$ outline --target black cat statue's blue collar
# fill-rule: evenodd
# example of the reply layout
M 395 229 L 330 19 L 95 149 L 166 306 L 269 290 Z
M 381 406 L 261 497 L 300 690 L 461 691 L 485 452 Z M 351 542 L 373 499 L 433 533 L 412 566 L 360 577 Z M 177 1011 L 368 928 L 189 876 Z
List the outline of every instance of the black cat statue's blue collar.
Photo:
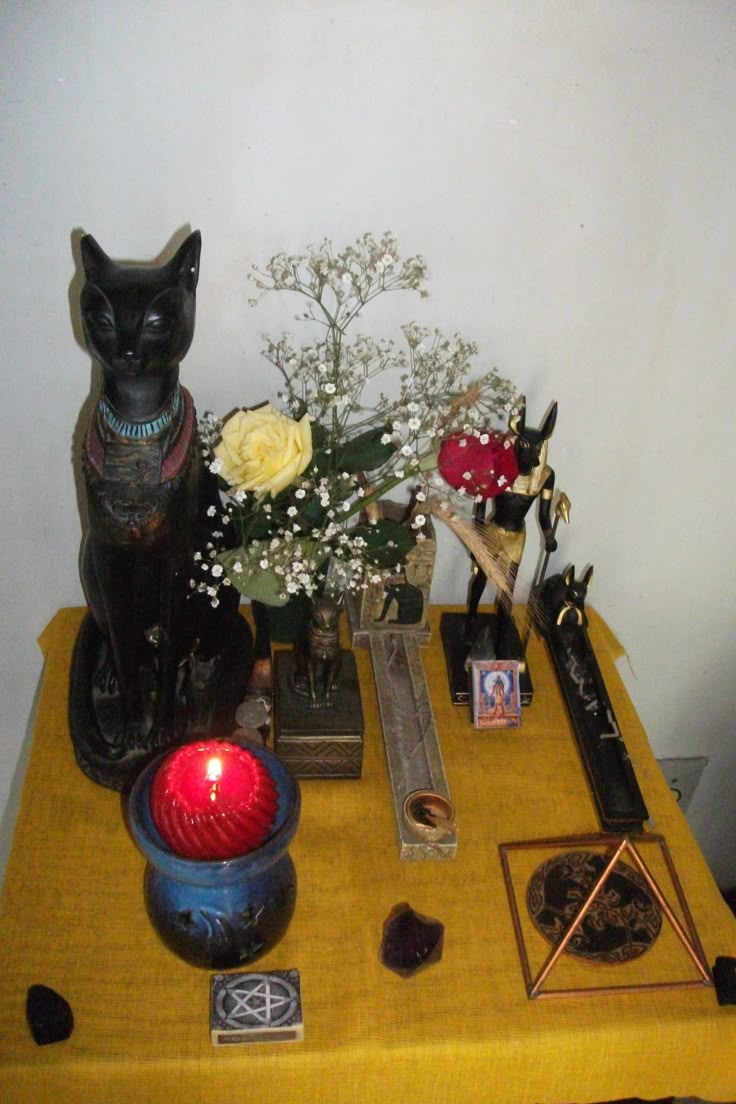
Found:
M 169 427 L 179 410 L 181 403 L 181 386 L 177 383 L 174 393 L 164 409 L 156 418 L 146 422 L 131 422 L 120 417 L 110 406 L 104 397 L 100 395 L 99 404 L 99 411 L 103 422 L 117 435 L 129 439 L 144 439 L 153 437 Z

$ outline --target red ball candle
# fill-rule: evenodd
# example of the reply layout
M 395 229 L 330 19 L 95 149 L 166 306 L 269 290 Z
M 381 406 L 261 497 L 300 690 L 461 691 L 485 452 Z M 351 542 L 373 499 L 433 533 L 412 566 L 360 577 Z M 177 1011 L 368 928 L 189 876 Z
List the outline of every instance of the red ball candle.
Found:
M 254 754 L 241 746 L 220 740 L 209 740 L 180 747 L 167 756 L 154 776 L 150 794 L 151 814 L 157 830 L 169 848 L 185 858 L 197 860 L 222 860 L 234 858 L 260 846 L 271 832 L 277 814 L 278 798 L 276 786 L 266 765 Z

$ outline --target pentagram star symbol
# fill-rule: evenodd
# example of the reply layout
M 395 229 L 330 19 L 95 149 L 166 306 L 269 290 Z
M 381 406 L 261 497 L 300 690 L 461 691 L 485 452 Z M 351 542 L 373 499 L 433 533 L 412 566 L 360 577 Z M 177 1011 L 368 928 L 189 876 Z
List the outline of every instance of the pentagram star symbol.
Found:
M 177 913 L 175 920 L 176 926 L 186 931 L 197 924 L 193 917 L 191 910 L 186 910 L 181 912 Z
M 245 1020 L 249 1022 L 267 1026 L 281 1023 L 291 1015 L 296 1006 L 297 993 L 287 982 L 264 975 L 255 975 L 247 987 L 228 987 L 228 1001 L 227 1018 L 229 1022 Z

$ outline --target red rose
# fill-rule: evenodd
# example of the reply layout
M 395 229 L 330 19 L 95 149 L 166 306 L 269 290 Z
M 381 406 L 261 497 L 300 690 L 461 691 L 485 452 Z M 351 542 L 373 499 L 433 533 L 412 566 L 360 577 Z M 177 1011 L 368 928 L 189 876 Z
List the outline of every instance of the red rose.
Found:
M 509 489 L 520 473 L 511 435 L 492 431 L 486 431 L 477 436 L 473 434 L 457 433 L 445 439 L 440 448 L 438 460 L 438 469 L 445 480 L 456 490 L 463 489 L 473 497 L 480 496 L 484 499 L 493 498 Z

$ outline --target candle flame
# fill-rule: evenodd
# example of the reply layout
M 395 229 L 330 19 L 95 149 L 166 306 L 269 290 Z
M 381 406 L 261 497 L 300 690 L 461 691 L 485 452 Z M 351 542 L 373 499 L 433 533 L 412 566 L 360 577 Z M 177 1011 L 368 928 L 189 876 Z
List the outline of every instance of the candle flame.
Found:
M 222 772 L 222 765 L 221 760 L 217 757 L 212 757 L 207 764 L 206 776 L 207 780 L 216 783 L 221 778 Z

